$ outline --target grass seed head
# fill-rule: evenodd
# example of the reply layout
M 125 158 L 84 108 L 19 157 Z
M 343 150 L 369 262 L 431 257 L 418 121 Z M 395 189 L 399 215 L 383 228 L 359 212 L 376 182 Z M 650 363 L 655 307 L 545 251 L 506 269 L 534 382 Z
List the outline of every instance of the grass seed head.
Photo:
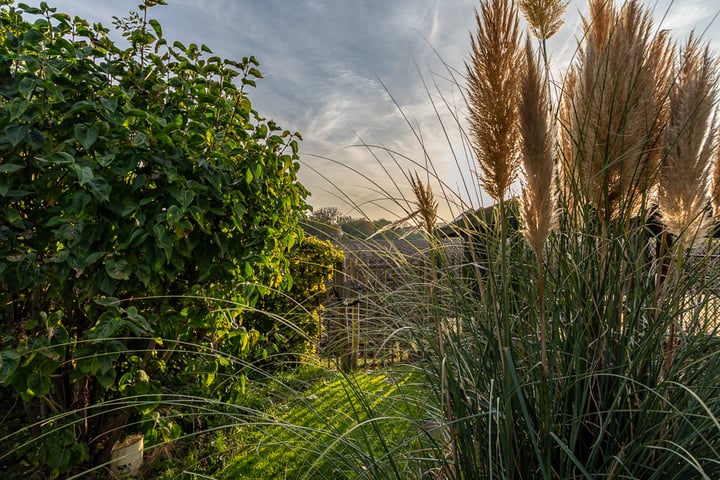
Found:
M 691 35 L 683 49 L 675 83 L 670 93 L 669 123 L 666 130 L 658 196 L 659 207 L 663 222 L 670 233 L 681 237 L 681 244 L 687 245 L 696 239 L 705 235 L 708 227 L 708 219 L 704 213 L 709 199 L 709 179 L 716 139 L 713 133 L 718 127 L 712 112 L 716 105 L 718 89 L 717 69 L 719 63 L 711 55 L 707 46 L 703 47 L 697 38 Z
M 480 168 L 480 181 L 486 192 L 496 201 L 502 200 L 517 177 L 519 165 L 518 127 L 517 114 L 520 79 L 524 58 L 521 42 L 518 13 L 514 3 L 506 0 L 483 0 L 476 14 L 477 32 L 471 39 L 471 60 L 467 67 L 469 82 L 469 115 L 472 143 Z
M 523 224 L 523 231 L 529 243 L 539 257 L 542 256 L 543 246 L 553 225 L 554 209 L 553 189 L 555 164 L 553 150 L 555 137 L 549 115 L 549 106 L 545 78 L 541 70 L 540 63 L 534 54 L 528 38 L 525 49 L 527 69 L 522 86 L 519 113 L 522 144 L 522 163 L 524 174 L 520 208 Z
M 417 211 L 423 222 L 423 227 L 428 234 L 432 235 L 437 221 L 437 216 L 438 204 L 435 200 L 434 195 L 430 186 L 425 184 L 421 181 L 417 172 L 410 174 L 410 180 L 412 189 L 415 196 L 418 208 Z
M 569 4 L 569 0 L 519 0 L 519 8 L 524 15 L 532 33 L 536 37 L 541 41 L 545 41 L 556 34 L 562 26 L 564 22 L 563 17 Z
M 663 52 L 668 48 L 664 40 L 654 36 L 650 12 L 635 1 L 626 2 L 619 11 L 613 3 L 603 0 L 592 0 L 590 4 L 591 18 L 582 20 L 585 29 L 584 42 L 579 48 L 578 59 L 572 68 L 565 86 L 560 115 L 563 124 L 561 144 L 565 157 L 562 163 L 564 170 L 562 177 L 573 191 L 566 196 L 593 206 L 602 220 L 620 217 L 629 218 L 637 213 L 640 205 L 654 185 L 657 167 L 663 106 L 658 100 L 658 81 L 667 71 L 667 64 L 658 65 L 652 53 L 656 51 Z

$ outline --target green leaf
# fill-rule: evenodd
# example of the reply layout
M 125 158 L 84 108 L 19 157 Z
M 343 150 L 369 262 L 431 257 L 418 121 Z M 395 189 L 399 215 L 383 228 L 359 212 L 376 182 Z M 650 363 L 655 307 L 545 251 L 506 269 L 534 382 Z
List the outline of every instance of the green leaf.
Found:
M 108 111 L 112 113 L 116 111 L 118 105 L 118 101 L 116 97 L 114 97 L 108 98 L 101 98 L 100 101 L 101 105 Z
M 120 244 L 120 248 L 136 248 L 142 244 L 146 239 L 148 237 L 148 233 L 144 230 L 140 228 L 133 228 L 128 238 Z
M 108 167 L 112 164 L 116 157 L 116 155 L 111 153 L 112 154 L 96 155 L 96 160 L 100 166 L 104 167 Z
M 131 109 L 126 112 L 126 116 L 136 118 L 149 119 L 150 115 L 146 111 L 139 109 Z
M 31 105 L 31 102 L 25 99 L 21 98 L 15 98 L 12 102 L 6 105 L 5 107 L 7 111 L 10 115 L 10 122 L 14 121 L 22 117 Z
M 75 103 L 67 112 L 66 116 L 70 116 L 84 111 L 95 110 L 96 108 L 96 103 L 92 101 L 86 100 L 82 100 Z
M 168 224 L 172 226 L 179 222 L 182 218 L 184 213 L 177 205 L 171 205 L 168 209 L 166 213 L 166 219 Z
M 102 258 L 108 253 L 106 252 L 96 252 L 87 256 L 85 259 L 86 266 L 90 266 L 101 258 Z
M 12 173 L 16 172 L 25 168 L 24 165 L 12 164 L 3 164 L 5 165 L 0 165 L 0 173 Z
M 127 316 L 126 325 L 131 329 L 132 333 L 138 336 L 144 336 L 152 332 L 152 328 L 143 316 L 138 313 L 136 307 L 131 307 L 126 310 Z
M 95 276 L 94 279 L 98 288 L 104 293 L 110 295 L 114 294 L 117 286 L 117 282 L 108 275 L 103 272 L 99 272 L 99 275 Z
M 94 300 L 96 304 L 106 307 L 117 306 L 120 304 L 120 300 L 118 298 L 114 297 L 104 297 L 102 298 Z
M 30 131 L 26 139 L 27 144 L 32 150 L 36 151 L 41 149 L 46 143 L 46 137 L 44 133 L 36 129 Z
M 26 125 L 16 124 L 12 124 L 5 127 L 4 132 L 5 133 L 4 137 L 10 142 L 14 148 L 24 140 L 28 133 L 28 128 Z
M 36 29 L 29 29 L 23 36 L 22 41 L 25 43 L 37 43 L 43 40 L 45 35 L 41 32 Z
M 107 390 L 111 388 L 115 381 L 116 376 L 116 372 L 114 368 L 112 368 L 106 372 L 98 372 L 95 376 L 98 381 L 103 388 Z
M 18 93 L 25 99 L 29 101 L 31 97 L 37 84 L 37 79 L 25 77 L 20 82 L 18 86 Z
M 150 24 L 158 38 L 162 37 L 162 28 L 160 24 L 157 20 L 153 19 L 150 19 L 148 23 Z
M 71 168 L 75 174 L 80 185 L 83 186 L 93 180 L 94 176 L 93 172 L 91 168 L 87 166 L 82 166 L 75 163 L 71 165 Z
M 171 147 L 175 147 L 175 143 L 172 140 L 170 136 L 162 132 L 161 132 L 154 135 L 153 140 L 156 142 L 158 142 Z
M 157 225 L 153 227 L 153 231 L 155 235 L 156 246 L 164 251 L 166 263 L 170 263 L 172 256 L 173 246 L 173 242 L 171 238 L 167 235 L 165 228 L 161 225 Z
M 55 152 L 46 156 L 38 157 L 36 158 L 41 162 L 51 164 L 71 164 L 75 162 L 75 158 L 66 152 Z
M 186 209 L 190 206 L 193 201 L 195 197 L 194 191 L 190 190 L 183 190 L 181 193 L 180 199 L 182 203 L 182 209 Z
M 98 138 L 99 133 L 97 126 L 90 126 L 83 124 L 76 124 L 74 128 L 74 134 L 76 139 L 83 147 L 88 152 L 92 146 Z
M 8 382 L 12 379 L 20 363 L 20 356 L 15 350 L 7 349 L 0 352 L 0 385 L 7 386 Z
M 87 332 L 87 339 L 98 340 L 113 338 L 117 333 L 122 328 L 123 324 L 122 320 L 109 313 L 101 315 L 96 325 Z
M 95 177 L 87 184 L 91 192 L 95 198 L 99 201 L 108 202 L 111 191 L 111 187 L 104 178 L 100 177 Z
M 42 371 L 32 371 L 28 377 L 27 381 L 28 393 L 34 396 L 43 396 L 48 394 L 51 388 L 51 384 L 50 377 Z
M 118 260 L 110 259 L 105 263 L 105 269 L 108 275 L 112 278 L 116 280 L 127 280 L 131 274 L 128 270 L 128 262 L 123 259 Z
M 145 145 L 147 143 L 148 137 L 145 133 L 141 132 L 136 132 L 134 137 L 133 140 L 133 146 L 138 147 Z

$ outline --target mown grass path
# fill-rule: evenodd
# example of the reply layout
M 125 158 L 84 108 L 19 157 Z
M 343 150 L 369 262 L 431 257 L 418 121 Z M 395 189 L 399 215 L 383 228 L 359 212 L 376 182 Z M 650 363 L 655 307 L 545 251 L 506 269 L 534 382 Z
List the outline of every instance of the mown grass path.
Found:
M 401 445 L 404 456 L 411 450 L 417 450 L 425 440 L 420 425 L 431 409 L 427 395 L 420 383 L 421 377 L 407 370 L 399 372 L 376 370 L 345 376 L 333 373 L 295 396 L 275 404 L 269 411 L 269 421 L 250 425 L 241 429 L 236 440 L 240 446 L 234 453 L 235 458 L 219 477 L 225 479 L 328 478 L 354 478 L 362 471 L 374 478 L 384 472 L 392 476 L 408 467 L 407 459 L 398 456 Z M 407 448 L 413 443 L 417 443 L 416 448 Z

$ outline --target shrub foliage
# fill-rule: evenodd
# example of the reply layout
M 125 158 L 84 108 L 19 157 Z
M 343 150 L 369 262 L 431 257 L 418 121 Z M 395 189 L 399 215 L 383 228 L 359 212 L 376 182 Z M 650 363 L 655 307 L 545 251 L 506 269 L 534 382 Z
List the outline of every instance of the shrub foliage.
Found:
M 313 236 L 307 236 L 299 243 L 293 246 L 288 255 L 290 275 L 293 283 L 287 291 L 275 291 L 258 301 L 256 311 L 244 314 L 244 323 L 265 334 L 267 345 L 265 353 L 277 354 L 279 359 L 287 366 L 292 358 L 299 360 L 297 354 L 309 354 L 315 352 L 321 335 L 322 325 L 321 318 L 323 303 L 327 296 L 327 282 L 332 279 L 336 265 L 343 260 L 343 253 L 327 240 L 321 240 Z
M 117 46 L 107 28 L 47 7 L 3 6 L 0 10 L 0 299 L 0 385 L 12 386 L 26 404 L 31 424 L 55 415 L 76 411 L 76 428 L 46 437 L 37 453 L 56 475 L 73 464 L 89 459 L 104 461 L 122 424 L 133 412 L 126 407 L 107 413 L 91 407 L 117 399 L 158 392 L 157 374 L 173 371 L 209 388 L 222 358 L 197 355 L 203 345 L 241 357 L 250 351 L 259 335 L 241 329 L 233 315 L 215 315 L 209 297 L 252 305 L 267 288 L 282 289 L 288 285 L 286 252 L 302 236 L 297 217 L 305 208 L 306 190 L 296 181 L 298 136 L 259 116 L 244 91 L 262 77 L 252 56 L 236 61 L 218 58 L 205 46 L 167 42 L 159 22 L 148 18 L 148 8 L 163 1 L 146 1 L 135 14 L 115 22 L 128 47 Z M 185 355 L 176 354 L 186 344 L 195 345 Z

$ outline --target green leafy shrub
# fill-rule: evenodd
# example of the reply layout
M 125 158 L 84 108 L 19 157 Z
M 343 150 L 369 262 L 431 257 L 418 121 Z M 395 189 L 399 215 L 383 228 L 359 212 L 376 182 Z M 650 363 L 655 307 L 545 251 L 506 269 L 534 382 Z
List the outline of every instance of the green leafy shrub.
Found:
M 161 375 L 204 385 L 209 393 L 218 368 L 228 361 L 213 352 L 223 349 L 226 356 L 247 357 L 260 334 L 240 328 L 236 315 L 216 314 L 218 304 L 209 297 L 251 306 L 268 288 L 283 289 L 290 285 L 286 252 L 303 236 L 297 220 L 305 205 L 306 190 L 296 181 L 298 136 L 257 115 L 244 89 L 262 77 L 252 56 L 237 62 L 215 57 L 207 46 L 168 44 L 157 21 L 147 18 L 148 8 L 165 2 L 147 0 L 137 12 L 115 23 L 130 46 L 122 49 L 109 38 L 109 30 L 47 7 L 3 6 L 0 10 L 0 299 L 0 385 L 12 387 L 27 405 L 28 419 L 37 435 L 48 417 L 68 415 L 75 422 L 72 443 L 64 440 L 70 430 L 58 430 L 31 445 L 41 452 L 46 445 L 78 445 L 50 458 L 40 458 L 55 476 L 84 460 L 103 463 L 126 420 L 138 410 L 119 405 L 114 411 L 93 408 L 117 399 L 159 394 Z M 155 397 L 138 409 L 147 415 L 158 402 Z
M 276 291 L 258 301 L 256 312 L 247 312 L 244 316 L 244 324 L 264 334 L 267 342 L 266 350 L 278 355 L 281 361 L 272 363 L 289 365 L 290 357 L 297 359 L 297 354 L 310 354 L 316 351 L 315 347 L 320 340 L 322 305 L 327 297 L 327 282 L 331 280 L 336 266 L 343 258 L 343 253 L 328 241 L 309 236 L 293 246 L 288 255 L 289 265 L 288 270 L 293 282 L 286 292 Z

